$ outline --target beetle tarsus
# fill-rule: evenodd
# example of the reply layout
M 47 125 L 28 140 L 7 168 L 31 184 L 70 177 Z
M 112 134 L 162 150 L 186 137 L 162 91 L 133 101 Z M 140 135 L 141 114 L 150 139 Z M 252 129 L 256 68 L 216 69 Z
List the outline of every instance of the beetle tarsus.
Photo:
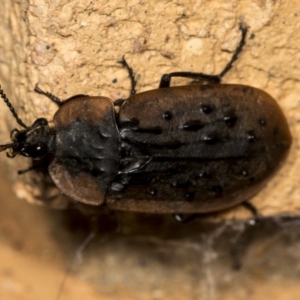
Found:
M 34 91 L 40 94 L 44 95 L 54 102 L 58 105 L 60 106 L 64 103 L 59 98 L 52 94 L 48 92 L 43 91 L 42 89 L 38 87 L 38 85 L 37 83 L 34 89 Z
M 252 218 L 248 221 L 248 225 L 253 226 L 257 225 L 259 224 L 261 220 L 261 216 L 260 216 L 256 207 L 251 203 L 247 201 L 244 202 L 240 204 L 252 214 Z
M 252 216 L 256 218 L 259 216 L 257 208 L 251 203 L 247 201 L 244 202 L 240 204 L 242 205 L 242 206 L 246 208 L 250 213 L 251 211 Z
M 6 155 L 7 157 L 12 159 L 18 154 L 12 153 L 11 153 L 7 152 Z
M 246 25 L 242 22 L 241 21 L 239 29 L 241 30 L 241 34 L 242 34 L 240 42 L 233 55 L 231 59 L 224 69 L 219 75 L 220 79 L 232 68 L 233 63 L 237 60 L 238 56 L 241 52 L 245 44 L 245 40 L 247 33 L 248 29 Z
M 125 67 L 128 72 L 130 79 L 131 83 L 131 87 L 130 94 L 131 96 L 136 94 L 136 89 L 135 89 L 137 82 L 135 78 L 135 74 L 132 68 L 130 67 L 125 59 L 125 56 L 123 56 L 121 60 L 118 62 L 120 63 Z

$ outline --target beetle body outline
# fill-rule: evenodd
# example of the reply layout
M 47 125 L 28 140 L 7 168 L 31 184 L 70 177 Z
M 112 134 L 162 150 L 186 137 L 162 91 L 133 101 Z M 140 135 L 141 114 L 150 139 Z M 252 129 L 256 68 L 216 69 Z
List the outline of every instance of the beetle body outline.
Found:
M 210 213 L 229 208 L 243 202 L 257 193 L 279 166 L 286 156 L 291 143 L 291 137 L 285 117 L 274 99 L 266 93 L 256 88 L 240 85 L 217 84 L 230 68 L 244 45 L 247 29 L 241 24 L 242 39 L 230 61 L 222 72 L 217 75 L 187 72 L 176 72 L 163 75 L 158 89 L 136 94 L 134 73 L 123 57 L 121 62 L 128 70 L 131 81 L 131 97 L 114 103 L 107 97 L 91 97 L 84 95 L 76 95 L 62 102 L 55 96 L 36 87 L 35 91 L 48 97 L 60 106 L 53 119 L 55 127 L 50 129 L 47 120 L 39 118 L 29 128 L 20 120 L 2 90 L 1 96 L 9 107 L 17 122 L 26 129 L 12 131 L 12 142 L 1 146 L 0 150 L 9 149 L 9 158 L 19 154 L 38 160 L 49 153 L 54 153 L 54 158 L 49 167 L 49 174 L 60 191 L 73 199 L 91 205 L 105 205 L 109 208 L 114 209 L 161 213 Z M 171 77 L 183 77 L 206 80 L 211 83 L 206 85 L 170 87 Z M 120 105 L 120 111 L 116 113 L 114 107 Z

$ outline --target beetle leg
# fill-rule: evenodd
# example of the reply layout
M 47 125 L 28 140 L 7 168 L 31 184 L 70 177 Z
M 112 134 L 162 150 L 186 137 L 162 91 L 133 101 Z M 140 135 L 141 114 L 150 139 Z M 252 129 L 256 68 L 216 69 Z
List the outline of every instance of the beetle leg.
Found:
M 258 217 L 258 213 L 257 209 L 254 205 L 247 201 L 240 204 L 245 207 L 255 218 Z
M 64 102 L 59 99 L 59 98 L 48 92 L 43 91 L 43 90 L 38 87 L 38 85 L 37 83 L 34 89 L 34 91 L 40 94 L 44 95 L 57 104 L 57 105 L 61 106 L 63 103 Z
M 261 217 L 258 212 L 257 208 L 251 203 L 247 201 L 240 204 L 245 208 L 251 213 L 253 217 L 248 223 L 252 226 L 256 225 L 260 223 Z
M 39 164 L 36 164 L 32 166 L 25 169 L 20 170 L 16 173 L 18 173 L 18 175 L 22 175 L 26 173 L 31 171 L 36 170 L 43 167 L 42 163 L 37 163 Z
M 231 68 L 233 64 L 237 59 L 240 52 L 241 52 L 244 45 L 247 32 L 247 28 L 242 22 L 240 25 L 241 34 L 242 33 L 240 42 L 233 55 L 230 61 L 229 62 L 220 74 L 215 75 L 211 75 L 202 73 L 188 72 L 175 72 L 167 74 L 164 74 L 161 78 L 159 88 L 163 88 L 168 87 L 170 86 L 171 78 L 174 77 L 179 77 L 188 78 L 207 81 L 213 83 L 220 83 L 222 78 Z
M 214 83 L 220 83 L 221 79 L 219 76 L 220 75 L 211 75 L 202 73 L 188 72 L 172 72 L 174 73 L 164 74 L 161 78 L 161 82 L 160 80 L 159 88 L 163 88 L 168 87 L 170 86 L 171 78 L 174 77 L 179 77 L 195 79 L 199 80 L 203 80 L 208 81 Z
M 125 59 L 124 55 L 121 60 L 118 62 L 120 63 L 125 67 L 128 72 L 130 78 L 131 84 L 130 96 L 135 95 L 136 93 L 136 89 L 135 89 L 137 81 L 136 81 L 134 72 L 132 68 L 130 67 Z

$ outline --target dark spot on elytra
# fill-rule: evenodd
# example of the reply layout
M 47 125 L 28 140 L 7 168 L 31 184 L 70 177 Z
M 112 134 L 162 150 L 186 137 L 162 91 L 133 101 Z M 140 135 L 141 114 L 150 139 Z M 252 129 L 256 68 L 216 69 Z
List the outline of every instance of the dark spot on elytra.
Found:
M 201 106 L 200 104 L 200 109 L 202 113 L 206 114 L 210 114 L 212 111 L 213 110 L 211 106 L 206 104 L 202 104 Z
M 172 119 L 173 116 L 171 112 L 169 111 L 165 111 L 162 116 L 164 119 L 168 121 Z
M 186 199 L 190 200 L 194 199 L 195 195 L 195 192 L 189 192 L 185 194 Z
M 259 120 L 259 124 L 264 127 L 266 126 L 266 120 L 264 118 L 260 118 Z
M 203 128 L 204 127 L 203 123 L 199 120 L 191 120 L 193 121 L 189 121 L 179 126 L 179 129 L 189 131 L 198 131 L 198 130 Z
M 212 133 L 207 135 L 204 137 L 204 142 L 209 145 L 212 145 L 218 143 L 220 140 L 220 138 L 218 134 L 216 133 Z
M 254 142 L 256 140 L 256 136 L 254 130 L 251 130 L 247 132 L 247 138 L 250 143 Z
M 208 179 L 212 177 L 213 176 L 209 173 L 205 171 L 203 171 L 199 173 L 199 177 L 201 178 Z
M 117 81 L 117 78 L 116 78 L 112 80 L 112 83 L 117 83 L 118 79 Z
M 157 194 L 157 189 L 152 189 L 150 192 L 150 194 L 154 196 L 155 195 Z
M 215 185 L 211 187 L 211 191 L 217 194 L 219 194 L 223 192 L 223 188 L 219 185 Z
M 228 127 L 234 127 L 237 121 L 237 117 L 235 113 L 233 112 L 229 112 L 224 115 L 223 119 Z

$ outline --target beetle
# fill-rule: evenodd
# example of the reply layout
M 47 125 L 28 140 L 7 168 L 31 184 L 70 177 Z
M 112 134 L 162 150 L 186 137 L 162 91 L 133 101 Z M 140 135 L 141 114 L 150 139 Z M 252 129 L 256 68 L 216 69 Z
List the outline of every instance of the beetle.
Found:
M 264 91 L 246 85 L 228 84 L 221 84 L 221 79 L 229 70 L 244 46 L 247 32 L 247 26 L 240 24 L 241 40 L 231 59 L 222 72 L 217 75 L 188 72 L 176 72 L 163 75 L 158 89 L 135 94 L 136 83 L 134 73 L 127 63 L 124 56 L 121 62 L 128 72 L 131 80 L 131 93 L 129 99 L 112 102 L 110 98 L 99 96 L 76 95 L 64 101 L 36 86 L 35 91 L 48 97 L 60 106 L 53 118 L 54 126 L 50 126 L 46 118 L 39 118 L 30 127 L 24 124 L 1 89 L 0 95 L 23 130 L 14 129 L 11 133 L 12 142 L 0 146 L 1 151 L 8 149 L 8 157 L 12 158 L 19 155 L 38 160 L 51 153 L 54 157 L 49 166 L 49 173 L 54 183 L 62 193 L 75 200 L 90 205 L 104 205 L 110 209 L 160 213 L 212 213 L 233 207 L 247 200 L 259 191 L 279 167 L 287 155 L 292 139 L 287 122 L 280 108 L 274 99 Z M 172 77 L 182 77 L 206 81 L 206 84 L 169 87 Z

